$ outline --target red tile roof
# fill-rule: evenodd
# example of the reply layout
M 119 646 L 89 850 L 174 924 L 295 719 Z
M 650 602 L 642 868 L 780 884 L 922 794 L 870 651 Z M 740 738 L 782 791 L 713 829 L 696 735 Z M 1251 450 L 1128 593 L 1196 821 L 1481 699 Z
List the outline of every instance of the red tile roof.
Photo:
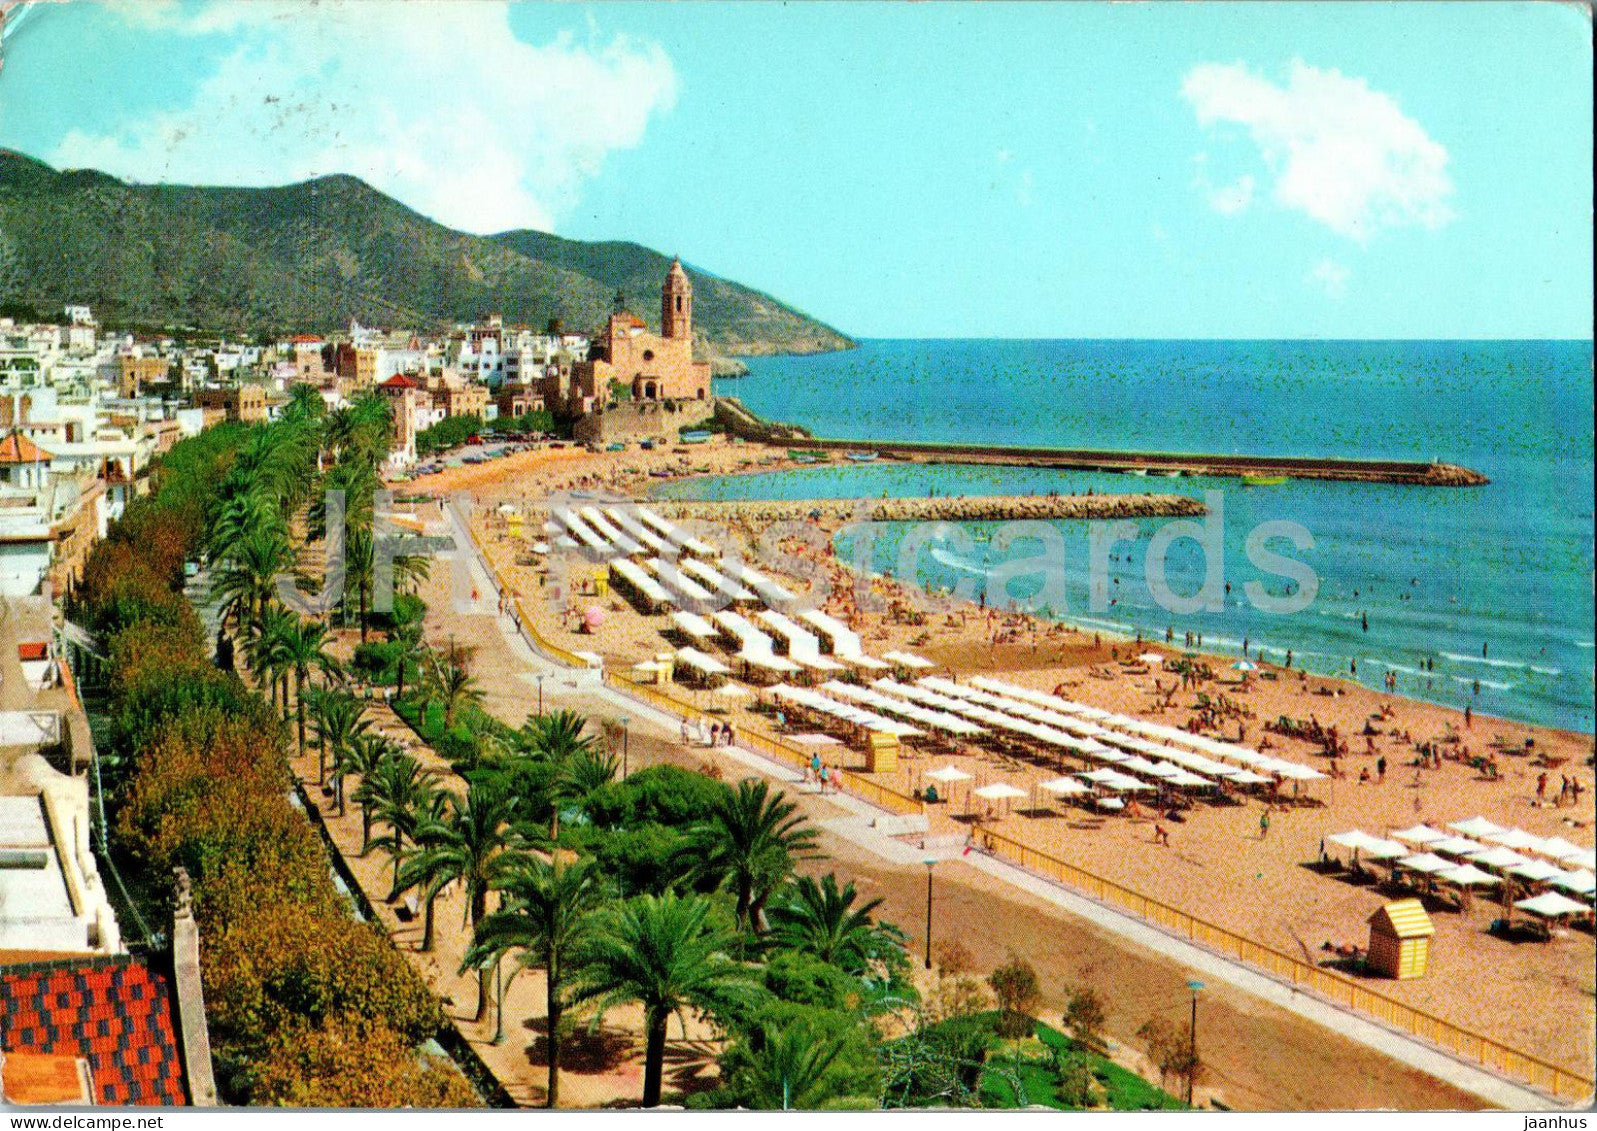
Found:
M 23 642 L 18 644 L 19 661 L 32 661 L 48 659 L 49 642 Z
M 14 430 L 0 441 L 0 464 L 19 464 L 41 462 L 48 462 L 51 457 L 40 449 L 29 439 L 18 431 Z
M 421 387 L 419 383 L 402 374 L 397 374 L 385 381 L 380 383 L 379 387 L 394 389 L 413 389 Z
M 85 1057 L 90 1065 L 97 1105 L 187 1105 L 181 1059 L 174 1034 L 173 997 L 169 979 L 133 956 L 75 958 L 0 968 L 0 1047 L 9 1051 Z

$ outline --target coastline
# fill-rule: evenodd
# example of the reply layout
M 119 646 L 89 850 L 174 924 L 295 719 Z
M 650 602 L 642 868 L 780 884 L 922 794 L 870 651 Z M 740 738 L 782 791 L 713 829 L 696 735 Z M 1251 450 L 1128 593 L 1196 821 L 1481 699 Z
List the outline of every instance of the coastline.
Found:
M 1267 843 L 1257 837 L 1258 804 L 1202 805 L 1174 830 L 1175 849 L 1157 843 L 1147 816 L 1092 820 L 1075 806 L 994 810 L 982 826 L 1275 948 L 1317 962 L 1321 945 L 1361 943 L 1366 921 L 1385 899 L 1380 890 L 1313 871 L 1323 837 L 1355 827 L 1381 836 L 1419 820 L 1438 826 L 1480 814 L 1502 825 L 1589 844 L 1595 820 L 1589 791 L 1571 808 L 1535 796 L 1540 761 L 1551 761 L 1554 793 L 1561 773 L 1593 787 L 1590 735 L 1463 712 L 1340 679 L 1264 662 L 1244 681 L 1229 666 L 1234 657 L 1083 625 L 981 608 L 967 602 L 921 613 L 920 589 L 883 575 L 859 583 L 880 601 L 872 608 L 855 607 L 856 578 L 831 551 L 830 537 L 823 548 L 784 539 L 799 575 L 749 559 L 800 596 L 822 577 L 832 584 L 826 610 L 855 626 L 869 655 L 898 649 L 922 655 L 953 679 L 986 675 L 1166 725 L 1187 725 L 1328 770 L 1316 745 L 1273 728 L 1280 716 L 1337 726 L 1350 748 L 1342 764 L 1346 779 L 1310 783 L 1322 806 L 1281 811 Z M 536 519 L 550 494 L 573 490 L 641 500 L 663 511 L 671 502 L 646 497 L 660 479 L 800 467 L 784 451 L 718 439 L 700 447 L 619 452 L 548 451 L 443 473 L 412 485 L 420 493 L 450 489 L 450 474 L 470 472 L 477 505 L 472 532 L 522 602 L 522 611 L 539 634 L 559 648 L 601 656 L 605 668 L 624 675 L 668 650 L 661 616 L 644 614 L 616 595 L 586 594 L 590 563 L 559 581 L 512 531 L 505 508 Z M 1433 977 L 1379 987 L 1398 1001 L 1588 1074 L 1591 1066 L 1591 996 L 1580 972 L 1592 966 L 1592 936 L 1568 930 L 1547 945 L 1517 946 L 1486 931 L 1498 907 L 1484 894 L 1470 911 L 1439 907 Z M 946 805 L 927 806 L 931 836 L 966 836 L 970 787 L 1003 781 L 1038 795 L 1039 782 L 1058 773 L 958 744 L 907 758 L 894 772 L 868 773 L 861 750 L 833 747 L 839 764 L 907 797 L 923 785 L 922 775 L 946 761 L 970 775 Z M 751 733 L 771 730 L 775 707 L 763 691 L 739 700 L 676 685 L 670 693 Z M 1236 711 L 1206 720 L 1189 691 L 1176 700 L 1163 666 L 1134 662 L 1147 652 L 1169 657 L 1191 654 L 1215 671 L 1200 689 Z M 722 506 L 727 545 L 751 547 L 768 526 L 757 503 Z M 1438 768 L 1415 759 L 1420 743 L 1449 742 L 1450 757 Z M 1544 1000 L 1552 1008 L 1535 1017 L 1511 1008 L 1514 998 Z M 1472 767 L 1481 755 L 1501 762 L 1503 774 L 1492 780 Z M 596 605 L 604 610 L 602 625 L 588 632 L 581 614 Z M 1476 961 L 1493 965 L 1491 981 L 1468 976 Z

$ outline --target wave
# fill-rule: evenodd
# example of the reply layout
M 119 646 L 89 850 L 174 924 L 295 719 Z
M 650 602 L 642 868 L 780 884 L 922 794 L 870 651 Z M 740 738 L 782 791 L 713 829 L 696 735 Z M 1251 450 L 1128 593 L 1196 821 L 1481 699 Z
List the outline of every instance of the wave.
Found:
M 950 568 L 982 576 L 986 576 L 990 572 L 986 567 L 969 561 L 939 547 L 930 547 L 929 556 L 935 561 Z
M 1519 660 L 1493 660 L 1489 657 L 1467 657 L 1457 652 L 1436 652 L 1441 657 L 1446 657 L 1454 663 L 1478 663 L 1489 668 L 1510 668 L 1523 671 L 1531 666 Z
M 1508 683 L 1484 679 L 1473 679 L 1469 677 L 1455 676 L 1450 676 L 1451 681 L 1464 686 L 1470 686 L 1477 683 L 1484 687 L 1488 687 L 1500 691 L 1507 691 L 1519 685 L 1515 683 Z

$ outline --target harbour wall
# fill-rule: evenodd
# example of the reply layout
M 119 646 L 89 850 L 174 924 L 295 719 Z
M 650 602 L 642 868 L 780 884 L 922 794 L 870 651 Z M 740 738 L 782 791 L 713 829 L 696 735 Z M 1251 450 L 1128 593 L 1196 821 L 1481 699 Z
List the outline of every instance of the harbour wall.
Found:
M 1009 496 L 944 496 L 925 498 L 762 500 L 720 501 L 651 500 L 650 506 L 671 519 L 721 522 L 734 518 L 755 522 L 843 523 L 857 521 L 896 521 L 943 522 L 1137 518 L 1202 516 L 1207 510 L 1202 500 L 1175 494 L 1131 494 L 1127 495 Z
M 785 444 L 808 450 L 873 452 L 880 458 L 914 462 L 1040 467 L 1129 473 L 1336 480 L 1451 487 L 1480 486 L 1489 482 L 1487 477 L 1469 468 L 1437 462 L 1347 459 L 1308 457 L 1107 451 L 921 442 L 890 442 L 812 438 L 801 427 L 764 422 L 734 398 L 722 397 L 716 415 L 733 434 L 764 443 Z

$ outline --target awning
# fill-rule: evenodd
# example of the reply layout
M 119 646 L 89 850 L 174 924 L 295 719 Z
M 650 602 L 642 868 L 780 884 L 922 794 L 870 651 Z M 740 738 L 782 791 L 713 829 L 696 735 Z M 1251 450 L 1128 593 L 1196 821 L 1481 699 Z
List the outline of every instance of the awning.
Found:
M 1516 901 L 1514 907 L 1544 918 L 1560 918 L 1564 916 L 1589 912 L 1590 908 L 1584 904 L 1569 899 L 1555 892 L 1546 892 L 1533 898 Z

